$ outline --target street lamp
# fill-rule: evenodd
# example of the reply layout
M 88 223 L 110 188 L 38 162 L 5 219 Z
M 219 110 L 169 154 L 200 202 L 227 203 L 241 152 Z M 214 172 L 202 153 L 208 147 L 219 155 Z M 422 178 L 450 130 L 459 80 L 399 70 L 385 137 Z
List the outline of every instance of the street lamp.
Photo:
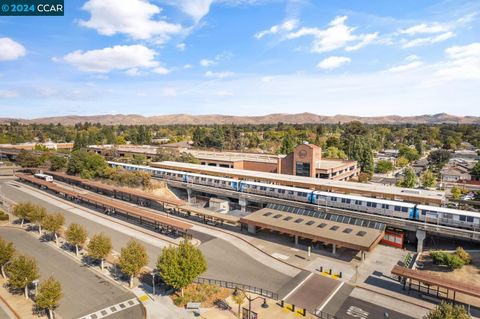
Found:
M 31 282 L 35 285 L 35 297 L 37 296 L 38 288 L 39 281 L 38 279 Z
M 261 307 L 265 309 L 270 307 L 269 306 L 266 301 L 266 298 L 261 296 L 258 296 L 254 298 L 249 297 L 244 290 L 240 289 L 241 288 L 236 287 L 232 295 L 234 296 L 238 296 L 241 292 L 243 294 L 248 301 L 249 302 L 248 309 L 248 319 L 251 319 L 251 303 L 255 300 L 262 298 L 263 298 L 263 302 L 261 306 Z
M 152 294 L 155 295 L 155 277 L 156 273 L 153 271 L 152 273 L 151 271 L 152 281 Z

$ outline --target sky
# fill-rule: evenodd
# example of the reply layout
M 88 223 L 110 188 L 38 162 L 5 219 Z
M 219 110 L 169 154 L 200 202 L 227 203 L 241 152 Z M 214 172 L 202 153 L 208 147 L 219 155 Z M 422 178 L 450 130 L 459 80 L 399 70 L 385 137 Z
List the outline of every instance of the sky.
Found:
M 186 113 L 191 114 L 263 115 L 273 113 L 295 113 L 310 112 L 322 115 L 348 114 L 361 116 L 445 114 L 480 116 L 480 0 L 408 0 L 396 1 L 374 0 L 107 0 L 65 0 L 65 17 L 0 17 L 0 117 L 32 118 L 67 115 L 126 114 L 156 115 Z

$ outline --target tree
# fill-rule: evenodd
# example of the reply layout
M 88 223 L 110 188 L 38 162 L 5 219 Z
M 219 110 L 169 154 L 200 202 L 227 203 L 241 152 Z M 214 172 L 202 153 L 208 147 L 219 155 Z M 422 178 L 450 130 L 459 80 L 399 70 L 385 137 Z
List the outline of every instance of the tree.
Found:
M 21 255 L 12 259 L 11 263 L 7 264 L 6 271 L 8 275 L 8 281 L 11 286 L 18 289 L 24 289 L 25 297 L 28 300 L 28 285 L 33 281 L 39 278 L 39 271 L 38 267 L 37 262 L 34 258 L 27 256 Z
M 241 293 L 237 293 L 239 294 L 233 294 L 232 297 L 233 301 L 238 305 L 238 312 L 237 314 L 240 319 L 240 316 L 241 306 L 244 302 L 246 297 L 245 294 Z
M 63 225 L 64 225 L 65 219 L 64 215 L 60 213 L 55 213 L 57 214 L 49 214 L 43 219 L 42 224 L 43 228 L 47 231 L 51 233 L 55 239 L 56 244 L 58 245 L 58 233 Z
M 164 248 L 157 261 L 157 268 L 164 281 L 169 285 L 175 289 L 180 289 L 183 297 L 183 288 L 190 284 L 201 274 L 206 271 L 207 267 L 206 261 L 201 251 L 189 242 L 189 241 L 183 240 L 178 247 L 171 247 Z
M 32 151 L 29 151 L 21 150 L 16 159 L 17 164 L 21 166 L 21 167 L 36 168 L 40 166 L 42 164 L 40 160 L 39 156 L 35 155 Z
M 104 259 L 111 253 L 112 247 L 111 238 L 103 233 L 95 234 L 91 239 L 87 247 L 88 255 L 95 259 L 100 260 L 102 271 L 104 268 Z
M 467 312 L 463 306 L 453 305 L 449 303 L 442 301 L 441 305 L 438 305 L 422 318 L 425 319 L 470 319 L 472 318 Z
M 346 139 L 344 142 L 347 148 L 346 151 L 349 159 L 357 160 L 361 171 L 369 174 L 373 174 L 374 170 L 374 165 L 373 152 L 370 144 L 368 140 L 363 136 L 353 135 L 353 139 Z
M 88 235 L 86 229 L 82 226 L 76 223 L 72 223 L 69 227 L 66 232 L 66 238 L 69 243 L 73 245 L 75 245 L 76 254 L 77 258 L 79 254 L 79 246 L 82 246 L 85 242 L 87 238 Z
M 2 275 L 5 279 L 6 278 L 5 269 L 5 265 L 11 261 L 13 257 L 15 252 L 15 247 L 14 249 L 13 243 L 5 241 L 3 238 L 0 238 L 0 264 Z
M 407 146 L 404 145 L 399 148 L 399 156 L 407 158 L 410 162 L 413 161 L 414 161 L 420 158 L 420 154 L 418 153 L 417 149 Z
M 426 188 L 430 188 L 435 186 L 437 182 L 436 179 L 436 177 L 431 170 L 427 170 L 421 175 L 420 179 L 422 186 Z
M 281 147 L 279 151 L 282 154 L 288 154 L 292 153 L 296 145 L 296 143 L 294 139 L 291 134 L 286 134 L 282 141 L 282 143 Z
M 416 186 L 417 182 L 417 177 L 414 169 L 410 167 L 407 167 L 404 171 L 404 175 L 398 183 L 397 182 L 398 186 L 408 188 L 413 188 Z
M 39 285 L 37 296 L 36 294 L 35 302 L 37 306 L 43 309 L 47 309 L 49 312 L 49 318 L 53 319 L 53 310 L 58 307 L 59 300 L 62 298 L 62 290 L 60 282 L 55 279 L 51 276 L 46 280 Z
M 454 186 L 451 190 L 451 195 L 453 199 L 458 200 L 460 199 L 462 194 L 462 190 L 459 188 Z
M 147 265 L 149 259 L 146 250 L 144 246 L 137 241 L 132 239 L 127 244 L 127 246 L 122 248 L 120 257 L 119 261 L 119 265 L 122 272 L 126 274 L 130 277 L 129 284 L 131 289 L 133 285 L 133 281 L 134 277 L 138 275 L 143 267 Z
M 96 177 L 101 176 L 103 171 L 108 165 L 104 157 L 98 154 L 94 153 L 90 153 L 86 151 L 82 150 L 76 150 L 71 153 L 71 156 L 67 166 L 67 173 L 72 175 L 79 174 L 84 178 L 92 178 Z
M 476 179 L 480 179 L 480 161 L 477 161 L 477 162 L 473 168 L 471 172 L 472 176 Z
M 399 156 L 397 160 L 396 161 L 396 166 L 402 168 L 408 165 L 409 164 L 409 160 L 406 158 L 402 156 L 400 158 Z
M 29 218 L 35 210 L 35 205 L 29 202 L 25 202 L 27 203 L 18 203 L 14 206 L 13 211 L 13 215 L 20 219 L 21 219 L 21 227 L 23 227 L 24 221 L 29 219 Z
M 389 172 L 393 170 L 393 164 L 391 161 L 387 160 L 379 160 L 377 163 L 376 168 L 376 172 L 384 174 Z
M 441 149 L 437 150 L 435 150 L 430 153 L 428 157 L 428 161 L 433 165 L 437 167 L 438 170 L 442 169 L 445 164 L 450 160 L 451 156 L 451 152 L 447 150 Z
M 38 231 L 41 235 L 41 226 L 43 222 L 43 219 L 47 216 L 46 211 L 44 207 L 36 205 L 34 205 L 34 208 L 30 213 L 28 217 L 29 220 L 38 227 Z
M 324 150 L 322 155 L 324 158 L 341 159 L 347 159 L 347 156 L 343 150 L 341 150 L 334 146 L 330 146 L 325 151 Z
M 50 159 L 50 170 L 53 171 L 58 171 L 64 169 L 66 166 L 68 161 L 66 157 L 62 156 L 51 156 Z

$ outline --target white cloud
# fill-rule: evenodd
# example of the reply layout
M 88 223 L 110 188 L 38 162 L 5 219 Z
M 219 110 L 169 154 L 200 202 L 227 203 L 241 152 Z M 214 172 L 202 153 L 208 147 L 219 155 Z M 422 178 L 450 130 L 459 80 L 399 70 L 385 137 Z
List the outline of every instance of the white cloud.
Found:
M 18 96 L 18 92 L 14 90 L 0 90 L 0 98 L 14 98 Z
M 415 55 L 411 55 L 405 58 L 403 63 L 393 67 L 390 68 L 386 71 L 393 72 L 402 72 L 412 70 L 417 68 L 422 65 L 423 65 L 423 63 L 419 57 Z
M 260 39 L 267 35 L 271 35 L 276 34 L 280 32 L 288 32 L 294 30 L 298 25 L 298 20 L 294 19 L 288 19 L 290 20 L 285 20 L 282 24 L 276 25 L 274 25 L 268 29 L 262 31 L 255 34 L 254 37 L 258 39 Z
M 131 45 L 129 46 L 115 46 L 97 50 L 85 51 L 78 50 L 68 54 L 61 58 L 54 58 L 54 61 L 62 60 L 74 66 L 80 70 L 85 72 L 106 73 L 115 70 L 125 70 L 137 68 L 152 68 L 157 67 L 159 63 L 154 60 L 156 52 L 142 45 Z M 136 71 L 129 71 L 133 74 Z
M 124 0 L 120 3 L 116 0 L 89 0 L 83 5 L 82 9 L 89 12 L 91 15 L 89 20 L 81 20 L 79 25 L 97 30 L 99 34 L 110 36 L 120 33 L 125 34 L 134 39 L 140 39 L 142 40 L 153 39 L 157 42 L 163 42 L 169 39 L 170 35 L 178 33 L 182 31 L 182 25 L 169 23 L 163 20 L 155 19 L 154 16 L 160 14 L 162 9 L 155 5 L 148 2 L 148 0 Z
M 170 71 L 170 70 L 164 67 L 160 66 L 158 67 L 157 67 L 152 70 L 153 72 L 158 74 L 165 75 L 171 72 Z
M 177 91 L 176 89 L 171 87 L 166 87 L 168 88 L 163 88 L 161 91 L 161 95 L 167 97 L 173 97 L 177 96 Z
M 480 80 L 480 41 L 463 46 L 456 46 L 450 47 L 445 50 L 448 60 L 447 62 L 441 65 L 435 75 L 436 81 L 466 80 Z
M 326 52 L 345 47 L 349 42 L 358 41 L 360 42 L 346 48 L 350 51 L 363 47 L 374 40 L 378 35 L 378 33 L 354 35 L 354 31 L 358 28 L 347 26 L 345 23 L 348 18 L 347 16 L 338 16 L 333 20 L 331 21 L 326 29 L 301 27 L 298 31 L 287 34 L 287 39 L 293 39 L 309 35 L 315 37 L 310 51 L 318 53 Z
M 449 31 L 448 32 L 442 33 L 438 35 L 430 37 L 417 38 L 412 40 L 403 40 L 402 48 L 409 48 L 419 46 L 432 44 L 445 41 L 455 36 L 454 32 Z
M 208 71 L 205 73 L 205 77 L 212 78 L 222 79 L 225 78 L 230 77 L 234 75 L 234 73 L 229 71 L 220 72 L 216 72 Z
M 233 96 L 233 93 L 229 92 L 231 91 L 224 90 L 220 90 L 216 92 L 215 95 L 222 97 L 231 96 Z
M 443 33 L 449 31 L 449 27 L 446 25 L 438 23 L 434 23 L 430 24 L 423 23 L 408 28 L 406 29 L 401 29 L 399 32 L 402 34 L 412 35 L 421 34 L 426 34 Z
M 192 65 L 190 64 L 186 64 L 182 67 L 185 69 L 189 69 L 192 68 Z
M 206 67 L 207 67 L 217 64 L 217 62 L 213 60 L 205 59 L 201 59 L 203 60 L 199 60 L 201 61 L 199 62 L 201 66 Z
M 351 63 L 351 59 L 347 57 L 337 56 L 331 56 L 321 61 L 317 66 L 318 68 L 326 70 L 329 70 L 337 68 L 347 63 Z
M 138 68 L 132 68 L 130 69 L 129 69 L 124 73 L 130 76 L 139 76 L 143 74 Z
M 261 79 L 262 82 L 270 82 L 275 78 L 272 76 L 263 76 Z
M 191 17 L 196 22 L 200 21 L 204 16 L 208 14 L 211 4 L 215 1 L 211 0 L 176 0 L 171 3 L 180 8 L 180 10 Z
M 180 51 L 184 51 L 186 48 L 186 44 L 184 43 L 180 43 L 176 45 L 176 48 Z
M 23 45 L 15 41 L 10 38 L 0 38 L 0 61 L 8 61 L 15 60 L 21 57 L 26 55 L 26 50 Z

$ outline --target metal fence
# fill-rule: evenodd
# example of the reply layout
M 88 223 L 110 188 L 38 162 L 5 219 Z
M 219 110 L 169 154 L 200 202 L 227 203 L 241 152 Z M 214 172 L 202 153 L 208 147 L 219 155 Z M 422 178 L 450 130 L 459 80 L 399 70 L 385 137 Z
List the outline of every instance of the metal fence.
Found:
M 248 285 L 237 283 L 227 281 L 198 277 L 194 282 L 201 284 L 208 284 L 215 285 L 226 288 L 233 289 L 238 288 L 244 291 L 257 294 L 274 300 L 278 300 L 279 298 L 278 294 L 273 292 L 269 290 L 264 289 Z

